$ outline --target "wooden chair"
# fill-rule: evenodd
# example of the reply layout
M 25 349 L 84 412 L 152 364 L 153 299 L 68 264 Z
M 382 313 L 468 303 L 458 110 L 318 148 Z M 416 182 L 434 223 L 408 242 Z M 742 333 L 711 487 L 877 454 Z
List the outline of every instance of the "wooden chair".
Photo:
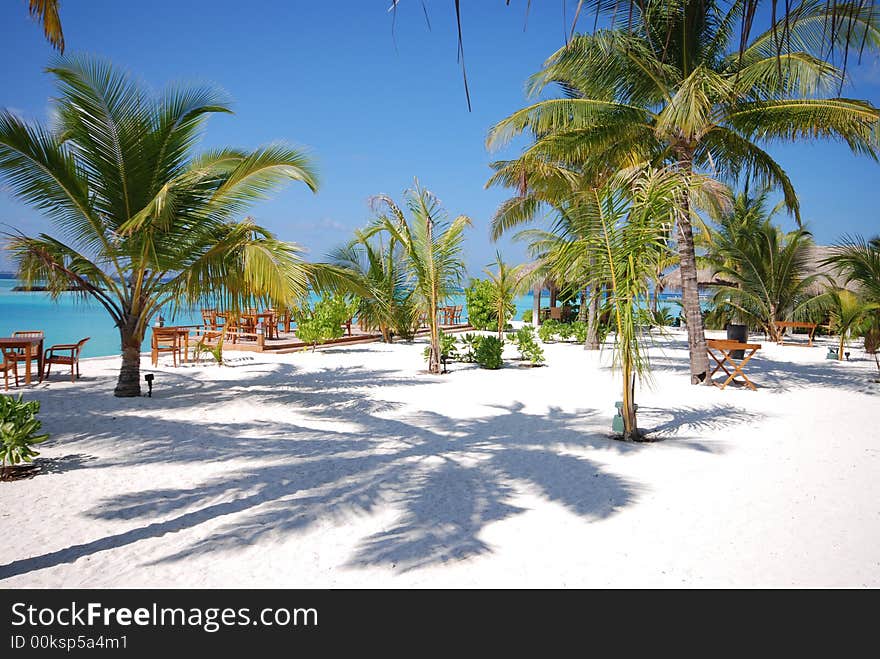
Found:
M 202 309 L 201 312 L 202 320 L 205 330 L 217 330 L 217 310 L 213 308 L 210 309 Z
M 553 320 L 562 321 L 563 315 L 563 307 L 554 306 L 549 308 L 549 318 Z
M 453 316 L 452 321 L 455 326 L 461 323 L 461 317 L 463 310 L 463 305 L 455 305 L 453 308 Z
M 17 366 L 18 362 L 18 354 L 15 348 L 2 347 L 2 353 L 3 357 L 2 368 L 4 374 L 5 384 L 5 389 L 9 390 L 9 371 L 13 371 L 15 386 L 19 387 Z
M 178 364 L 178 358 L 181 352 L 181 335 L 177 328 L 167 328 L 153 328 L 151 347 L 151 358 L 153 366 L 157 366 L 160 353 L 171 353 L 175 368 Z
M 45 365 L 45 379 L 48 379 L 52 364 L 67 365 L 71 366 L 71 382 L 75 382 L 76 379 L 80 377 L 79 364 L 80 355 L 83 347 L 90 337 L 86 337 L 75 344 L 57 344 L 52 346 L 45 351 L 44 361 Z

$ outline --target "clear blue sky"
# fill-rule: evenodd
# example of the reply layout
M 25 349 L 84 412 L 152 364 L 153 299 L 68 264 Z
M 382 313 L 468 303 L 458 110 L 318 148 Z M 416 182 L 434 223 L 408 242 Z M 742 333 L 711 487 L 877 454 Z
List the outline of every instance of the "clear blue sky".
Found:
M 254 146 L 279 139 L 310 148 L 318 163 L 322 185 L 316 196 L 294 183 L 250 213 L 283 238 L 306 246 L 310 259 L 318 260 L 370 219 L 368 197 L 383 192 L 398 198 L 415 176 L 439 196 L 451 214 L 465 213 L 474 219 L 465 251 L 471 274 L 478 274 L 499 247 L 510 261 L 525 258 L 521 248 L 508 242 L 490 243 L 488 225 L 496 206 L 507 196 L 504 190 L 484 190 L 489 161 L 501 156 L 486 153 L 483 142 L 489 126 L 526 103 L 522 84 L 563 41 L 563 17 L 560 2 L 533 2 L 524 32 L 525 0 L 515 0 L 506 8 L 502 0 L 467 0 L 463 5 L 465 49 L 474 112 L 467 111 L 456 54 L 453 0 L 428 0 L 431 31 L 426 26 L 419 0 L 401 1 L 393 40 L 390 0 L 327 1 L 155 0 L 134 3 L 108 0 L 64 0 L 62 17 L 68 52 L 88 52 L 107 57 L 158 89 L 171 81 L 215 82 L 235 100 L 235 115 L 213 117 L 208 124 L 203 145 Z M 819 242 L 828 244 L 847 232 L 880 233 L 877 193 L 880 186 L 880 164 L 854 156 L 840 144 L 772 145 L 770 149 L 792 177 L 801 199 L 803 215 Z M 54 55 L 37 26 L 28 18 L 25 0 L 0 3 L 0 55 L 5 62 L 0 85 L 0 106 L 11 108 L 26 118 L 45 121 L 53 88 L 43 69 Z M 0 189 L 0 221 L 31 233 L 50 229 L 45 220 Z M 852 69 L 854 85 L 844 93 L 880 105 L 880 61 L 875 59 Z M 0 271 L 12 268 L 0 255 Z M 569 20 L 576 2 L 569 2 Z

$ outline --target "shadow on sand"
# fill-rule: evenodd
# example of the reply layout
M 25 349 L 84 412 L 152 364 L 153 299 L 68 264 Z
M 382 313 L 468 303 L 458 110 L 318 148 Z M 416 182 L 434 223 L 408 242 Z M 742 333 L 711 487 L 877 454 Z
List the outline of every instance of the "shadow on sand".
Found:
M 426 375 L 415 380 L 391 371 L 352 367 L 307 372 L 288 364 L 256 364 L 247 382 L 200 380 L 184 370 L 160 373 L 153 398 L 112 399 L 112 381 L 81 382 L 79 387 L 99 394 L 82 397 L 83 406 L 76 415 L 52 415 L 52 397 L 68 395 L 61 389 L 34 392 L 44 403 L 46 430 L 63 435 L 66 448 L 112 449 L 114 459 L 95 461 L 81 454 L 57 460 L 57 469 L 101 469 L 115 466 L 219 463 L 236 460 L 223 474 L 192 486 L 148 489 L 108 497 L 82 515 L 98 520 L 131 520 L 137 524 L 130 530 L 0 565 L 0 579 L 75 561 L 89 555 L 212 523 L 187 548 L 155 559 L 155 563 L 178 561 L 197 554 L 234 551 L 260 541 L 264 535 L 294 535 L 326 520 L 344 520 L 391 507 L 398 515 L 390 527 L 362 539 L 348 562 L 352 566 L 392 565 L 403 571 L 492 552 L 479 535 L 488 524 L 523 512 L 515 500 L 527 492 L 559 504 L 586 521 L 610 517 L 634 502 L 645 488 L 608 471 L 587 456 L 589 447 L 624 452 L 659 449 L 655 447 L 612 441 L 607 436 L 609 419 L 590 409 L 571 412 L 552 408 L 545 414 L 528 414 L 520 402 L 488 408 L 490 416 L 461 419 L 426 411 L 403 413 L 398 403 L 368 394 L 382 388 L 433 385 L 455 381 Z M 684 424 L 700 430 L 750 420 L 747 412 L 723 406 L 706 409 L 644 410 L 663 435 Z M 287 412 L 281 417 L 217 421 L 212 411 L 239 400 L 245 391 L 268 417 L 273 407 L 283 406 Z M 121 429 L 116 417 L 142 416 L 149 429 L 143 433 Z M 190 420 L 168 420 L 165 413 L 184 408 L 194 410 Z M 713 449 L 684 437 L 674 445 L 705 451 Z

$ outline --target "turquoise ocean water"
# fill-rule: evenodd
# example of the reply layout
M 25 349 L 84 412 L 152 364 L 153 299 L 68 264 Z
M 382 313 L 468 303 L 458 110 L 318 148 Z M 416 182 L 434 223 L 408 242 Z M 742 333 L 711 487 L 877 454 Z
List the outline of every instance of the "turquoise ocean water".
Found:
M 73 293 L 63 293 L 58 301 L 52 300 L 46 292 L 19 292 L 11 290 L 18 282 L 12 279 L 0 279 L 0 336 L 10 336 L 15 330 L 43 330 L 46 335 L 45 346 L 60 343 L 73 343 L 87 336 L 92 337 L 84 349 L 83 357 L 115 355 L 120 353 L 119 335 L 108 314 L 97 302 L 80 297 Z M 166 325 L 193 325 L 201 323 L 200 313 L 180 313 L 175 317 L 165 314 Z M 516 320 L 520 319 L 524 311 L 532 309 L 532 294 L 519 297 L 516 301 Z M 459 295 L 449 299 L 448 304 L 464 304 L 464 295 Z M 148 349 L 150 338 L 148 333 L 143 350 Z M 546 306 L 548 298 L 543 296 L 541 304 Z

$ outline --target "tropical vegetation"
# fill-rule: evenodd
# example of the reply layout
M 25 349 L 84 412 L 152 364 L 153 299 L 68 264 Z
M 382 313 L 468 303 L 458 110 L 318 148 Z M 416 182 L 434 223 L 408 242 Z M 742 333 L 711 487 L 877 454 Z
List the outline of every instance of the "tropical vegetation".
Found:
M 227 98 L 213 87 L 170 87 L 158 97 L 104 61 L 83 56 L 61 59 L 48 69 L 57 82 L 53 127 L 27 123 L 8 110 L 0 111 L 0 179 L 16 197 L 40 210 L 55 222 L 60 237 L 12 235 L 9 246 L 18 264 L 18 276 L 27 283 L 43 282 L 54 297 L 73 285 L 83 295 L 92 297 L 108 312 L 120 334 L 122 360 L 115 396 L 140 396 L 140 349 L 151 318 L 166 306 L 193 305 L 211 298 L 232 308 L 258 298 L 286 308 L 305 294 L 318 269 L 301 260 L 298 246 L 282 241 L 249 218 L 238 219 L 248 207 L 287 180 L 298 180 L 314 191 L 319 185 L 310 159 L 299 150 L 278 143 L 251 150 L 220 148 L 196 154 L 195 145 L 207 116 L 231 111 Z
M 464 263 L 462 259 L 463 232 L 472 222 L 467 216 L 461 215 L 450 221 L 438 198 L 416 180 L 413 187 L 404 193 L 406 207 L 410 214 L 409 220 L 401 208 L 387 195 L 376 196 L 373 200 L 374 208 L 380 213 L 369 234 L 384 231 L 401 246 L 408 268 L 408 286 L 412 291 L 412 300 L 417 312 L 424 316 L 429 328 L 430 350 L 427 369 L 431 373 L 441 373 L 441 350 L 438 313 L 441 304 L 459 288 L 464 274 Z
M 771 142 L 824 138 L 844 142 L 853 152 L 877 158 L 880 111 L 868 102 L 833 95 L 844 83 L 844 71 L 829 60 L 834 45 L 842 46 L 855 34 L 863 48 L 875 52 L 880 46 L 880 12 L 874 4 L 804 2 L 754 38 L 745 30 L 738 41 L 735 27 L 753 15 L 747 3 L 710 0 L 648 0 L 630 4 L 626 24 L 571 38 L 530 81 L 530 92 L 536 95 L 552 84 L 559 87 L 563 97 L 541 100 L 507 117 L 492 128 L 487 143 L 490 148 L 499 148 L 526 131 L 535 138 L 519 159 L 518 195 L 510 204 L 523 212 L 508 214 L 508 225 L 530 219 L 529 173 L 554 168 L 575 173 L 571 186 L 574 190 L 600 186 L 618 171 L 643 164 L 668 167 L 682 179 L 682 189 L 689 192 L 677 199 L 676 242 L 682 277 L 682 298 L 688 334 L 692 383 L 706 380 L 708 363 L 698 291 L 693 225 L 696 209 L 704 206 L 690 180 L 698 172 L 731 182 L 746 176 L 781 190 L 787 209 L 799 219 L 799 203 L 788 175 L 764 147 Z M 847 35 L 822 28 L 836 25 L 841 15 L 848 17 Z

